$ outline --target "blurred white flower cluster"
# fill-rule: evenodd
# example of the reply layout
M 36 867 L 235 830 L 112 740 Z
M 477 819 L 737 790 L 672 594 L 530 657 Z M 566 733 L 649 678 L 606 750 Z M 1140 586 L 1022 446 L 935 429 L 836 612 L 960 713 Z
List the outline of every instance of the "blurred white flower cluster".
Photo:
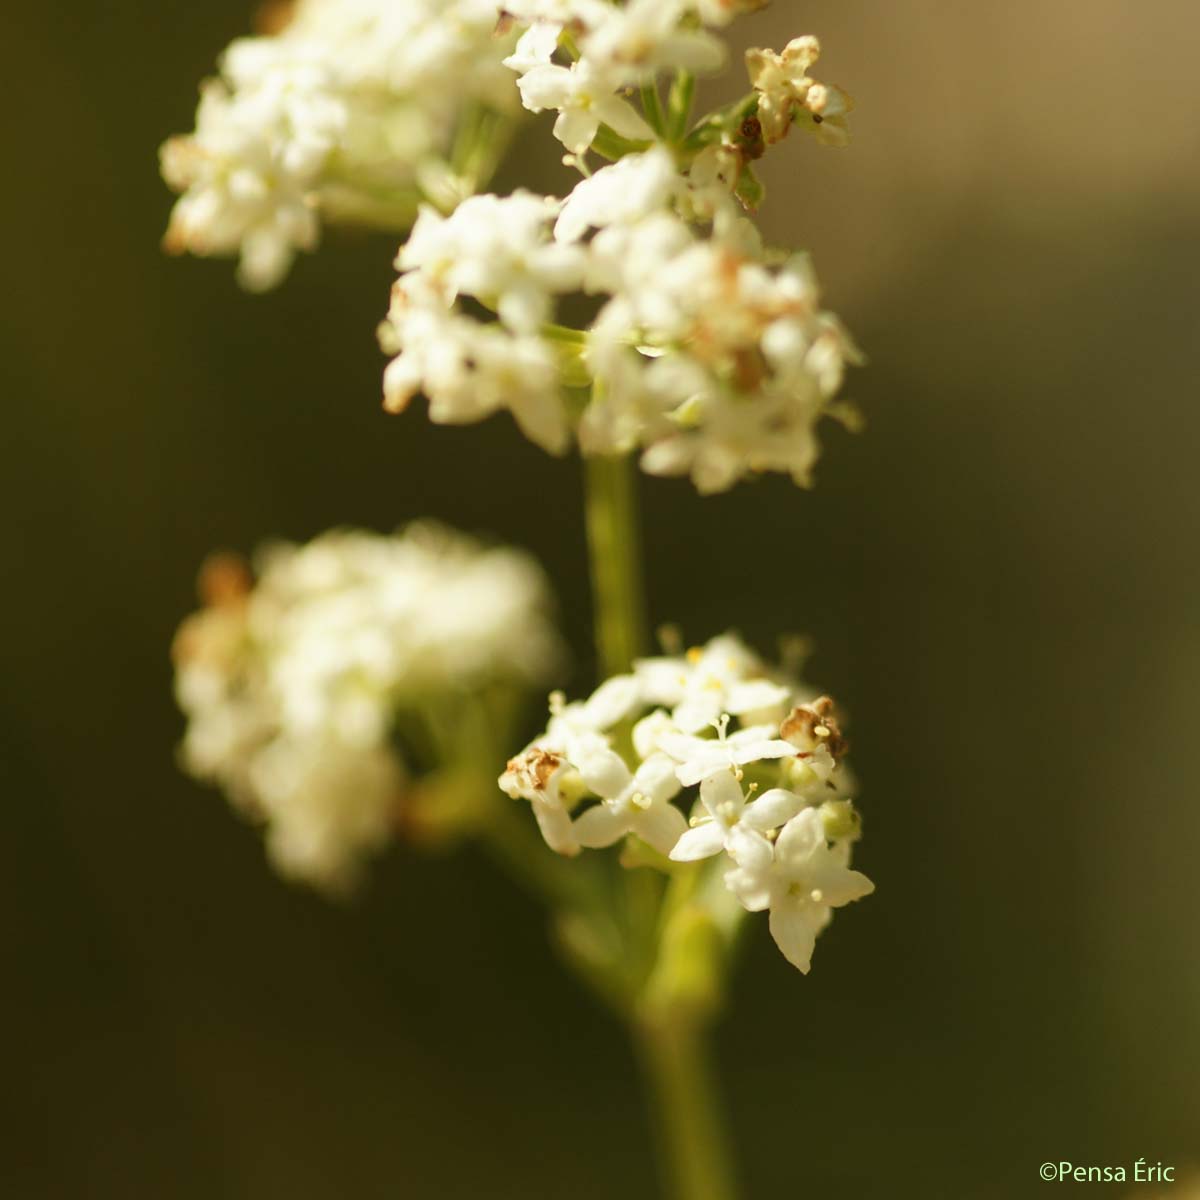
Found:
M 681 656 L 639 660 L 632 673 L 607 680 L 588 700 L 567 704 L 559 693 L 552 697 L 549 728 L 508 764 L 499 784 L 510 796 L 530 801 L 546 842 L 561 855 L 608 846 L 632 834 L 678 864 L 720 857 L 727 891 L 748 911 L 769 910 L 771 934 L 788 960 L 807 973 L 816 939 L 836 908 L 871 893 L 873 884 L 848 864 L 861 826 L 850 795 L 854 784 L 843 762 L 846 746 L 827 697 L 812 697 L 781 672 L 770 671 L 739 639 L 727 634 Z
M 268 852 L 280 872 L 336 891 L 354 883 L 364 860 L 398 831 L 413 768 L 395 735 L 405 721 L 463 723 L 467 700 L 489 689 L 520 691 L 546 683 L 562 654 L 544 575 L 530 557 L 509 548 L 490 548 L 442 527 L 422 522 L 391 537 L 351 530 L 329 532 L 304 545 L 274 544 L 259 552 L 255 579 L 240 561 L 224 555 L 210 562 L 201 576 L 205 607 L 184 621 L 174 644 L 177 699 L 189 719 L 180 757 L 191 774 L 220 785 L 240 810 L 265 826 Z
M 204 255 L 241 255 L 240 280 L 249 290 L 268 290 L 285 276 L 297 251 L 314 249 L 324 220 L 343 220 L 407 229 L 423 195 L 449 205 L 490 173 L 483 164 L 494 155 L 500 132 L 493 117 L 516 107 L 510 74 L 500 65 L 512 42 L 497 35 L 497 5 L 490 0 L 299 0 L 274 7 L 288 10 L 278 32 L 234 41 L 222 55 L 219 76 L 203 84 L 194 133 L 169 139 L 160 154 L 164 178 L 181 196 L 172 213 L 164 243 L 169 250 Z M 457 179 L 445 160 L 456 137 L 460 152 L 453 167 L 465 176 Z
M 769 252 L 744 212 L 762 197 L 751 163 L 800 120 L 827 142 L 840 141 L 847 100 L 806 75 L 817 54 L 815 38 L 796 39 L 781 55 L 755 49 L 747 59 L 755 91 L 736 105 L 691 124 L 692 72 L 720 66 L 724 47 L 703 22 L 723 23 L 745 4 L 698 4 L 691 0 L 632 0 L 622 8 L 599 0 L 522 0 L 505 8 L 527 27 L 510 58 L 526 108 L 559 112 L 553 130 L 584 177 L 564 201 L 530 194 L 474 197 L 448 216 L 426 206 L 396 262 L 401 273 L 379 339 L 392 358 L 384 379 L 385 407 L 399 412 L 420 392 L 435 423 L 466 423 L 508 408 L 526 435 L 552 453 L 563 453 L 574 439 L 586 456 L 640 452 L 643 470 L 660 475 L 689 474 L 701 493 L 724 491 L 749 473 L 783 472 L 805 486 L 818 453 L 816 425 L 826 414 L 852 421 L 854 412 L 835 398 L 857 349 L 836 317 L 822 309 L 816 280 L 807 258 Z M 579 293 L 599 299 L 599 312 L 586 330 L 558 324 L 562 299 Z M 656 77 L 663 69 L 676 72 L 664 106 Z M 614 161 L 593 173 L 587 155 L 593 151 Z

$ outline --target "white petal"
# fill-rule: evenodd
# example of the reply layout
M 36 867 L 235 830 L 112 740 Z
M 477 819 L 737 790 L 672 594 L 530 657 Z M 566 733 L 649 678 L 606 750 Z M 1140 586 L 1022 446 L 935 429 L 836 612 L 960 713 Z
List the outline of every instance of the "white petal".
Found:
M 566 811 L 559 805 L 551 805 L 535 799 L 531 802 L 534 814 L 543 837 L 547 845 L 557 853 L 568 856 L 578 855 L 580 847 L 573 831 L 571 819 Z
M 564 454 L 570 442 L 570 434 L 561 401 L 556 394 L 532 393 L 513 401 L 510 405 L 513 416 L 524 435 L 547 452 L 556 456 Z
M 755 830 L 762 831 L 778 828 L 790 820 L 806 806 L 804 800 L 793 792 L 778 787 L 765 792 L 746 806 L 741 818 L 742 823 Z
M 871 880 L 861 873 L 832 863 L 827 865 L 820 862 L 822 856 L 819 851 L 817 864 L 805 872 L 804 881 L 806 885 L 810 883 L 813 889 L 819 889 L 822 894 L 822 903 L 831 907 L 840 907 L 871 894 L 875 889 Z
M 658 803 L 645 810 L 634 809 L 631 815 L 631 823 L 635 833 L 660 853 L 669 856 L 688 826 L 681 811 L 669 803 Z
M 777 739 L 747 740 L 733 745 L 734 739 L 729 739 L 731 744 L 731 757 L 733 762 L 744 764 L 760 761 L 795 756 L 796 749 L 790 743 Z M 734 735 L 735 739 L 741 735 Z
M 571 153 L 580 154 L 589 148 L 599 128 L 600 120 L 594 109 L 566 108 L 561 112 L 554 125 L 554 135 Z
M 675 722 L 682 731 L 689 734 L 694 734 L 709 727 L 722 713 L 723 695 L 718 692 L 708 692 L 699 695 L 686 697 L 675 709 L 672 715 Z
M 592 728 L 602 731 L 623 720 L 638 706 L 641 700 L 641 684 L 634 675 L 613 676 L 602 684 L 583 705 L 582 720 Z
M 638 755 L 644 759 L 651 757 L 659 748 L 658 741 L 663 734 L 679 733 L 669 715 L 661 709 L 657 709 L 635 724 L 632 733 L 634 748 Z
M 631 783 L 631 776 L 628 768 L 623 759 L 613 751 L 608 749 L 598 749 L 578 759 L 575 764 L 588 788 L 596 794 L 607 799 L 613 799 L 620 795 Z
M 817 808 L 808 808 L 793 818 L 785 825 L 776 842 L 776 855 L 781 864 L 788 866 L 798 866 L 811 858 L 825 843 L 823 822 Z
M 725 884 L 747 911 L 762 911 L 769 906 L 771 899 L 771 891 L 767 874 L 739 867 L 726 872 L 724 879 Z
M 724 848 L 725 832 L 719 824 L 714 821 L 705 823 L 683 833 L 668 856 L 673 860 L 680 862 L 694 861 L 709 857 L 718 853 Z
M 594 106 L 602 121 L 623 137 L 631 139 L 652 141 L 654 137 L 653 131 L 631 105 L 615 96 L 600 99 Z
M 809 973 L 816 937 L 822 924 L 814 910 L 817 906 L 784 898 L 771 908 L 769 922 L 770 932 L 785 957 L 804 974 Z
M 517 43 L 513 54 L 503 60 L 505 65 L 518 72 L 523 74 L 536 67 L 550 65 L 558 43 L 561 27 L 554 24 L 540 23 L 533 26 L 523 34 Z
M 629 817 L 627 813 L 616 813 L 607 804 L 601 803 L 583 813 L 573 824 L 573 833 L 580 845 L 589 848 L 602 848 L 610 846 L 622 838 L 630 829 Z
M 653 754 L 636 770 L 630 787 L 654 802 L 661 803 L 669 801 L 677 795 L 681 788 L 675 772 L 675 765 L 672 759 L 664 754 Z
M 558 108 L 567 102 L 571 88 L 571 72 L 566 68 L 555 65 L 536 66 L 528 71 L 518 82 L 524 106 L 534 112 L 549 108 Z
M 774 856 L 771 844 L 762 834 L 736 826 L 729 834 L 726 840 L 726 847 L 734 861 L 742 868 L 755 874 L 764 874 L 770 870 Z
M 672 658 L 652 658 L 635 661 L 634 668 L 637 676 L 642 682 L 646 697 L 651 703 L 673 705 L 682 700 L 689 675 L 688 670 L 680 660 Z
M 703 780 L 700 790 L 700 799 L 711 816 L 718 819 L 725 825 L 733 824 L 739 817 L 744 806 L 744 798 L 741 786 L 731 770 L 723 770 Z
M 729 770 L 729 763 L 727 757 L 714 757 L 706 755 L 694 757 L 690 761 L 682 762 L 676 769 L 676 775 L 683 786 L 688 787 L 701 782 L 710 776 Z
M 728 689 L 727 710 L 734 715 L 739 715 L 757 710 L 770 709 L 783 704 L 789 699 L 790 692 L 787 688 L 769 681 L 761 679 L 735 684 Z

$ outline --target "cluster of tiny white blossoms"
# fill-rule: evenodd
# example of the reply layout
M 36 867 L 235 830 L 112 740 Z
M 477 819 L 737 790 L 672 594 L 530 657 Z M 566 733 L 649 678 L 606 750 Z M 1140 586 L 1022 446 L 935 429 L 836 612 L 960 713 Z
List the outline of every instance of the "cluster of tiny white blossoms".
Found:
M 549 728 L 508 764 L 499 786 L 512 797 L 529 800 L 548 846 L 564 856 L 608 846 L 633 835 L 678 864 L 723 856 L 725 885 L 747 911 L 769 910 L 770 931 L 786 958 L 803 972 L 808 972 L 816 937 L 829 922 L 834 909 L 873 892 L 872 882 L 848 865 L 861 825 L 850 794 L 854 784 L 843 761 L 846 748 L 828 697 L 811 697 L 782 672 L 772 672 L 734 635 L 721 636 L 683 656 L 640 660 L 630 674 L 608 679 L 588 700 L 567 704 L 561 694 L 552 695 Z
M 181 196 L 172 213 L 164 244 L 169 250 L 204 255 L 241 255 L 240 280 L 249 290 L 268 290 L 285 276 L 297 252 L 315 248 L 323 220 L 348 221 L 407 228 L 422 196 L 450 205 L 490 172 L 484 166 L 500 133 L 492 117 L 515 108 L 510 75 L 500 64 L 512 41 L 497 37 L 497 6 L 488 0 L 299 0 L 274 7 L 289 10 L 277 32 L 235 40 L 220 58 L 220 75 L 203 84 L 194 133 L 169 139 L 160 154 L 164 178 Z M 455 137 L 462 149 L 454 176 L 445 160 Z
M 174 643 L 177 699 L 189 719 L 180 755 L 189 773 L 220 785 L 238 809 L 265 827 L 268 852 L 280 872 L 335 891 L 354 883 L 366 858 L 384 846 L 399 828 L 414 768 L 395 737 L 398 721 L 489 687 L 543 687 L 561 656 L 544 575 L 530 557 L 509 548 L 489 548 L 440 526 L 418 523 L 391 537 L 350 530 L 329 532 L 304 545 L 273 544 L 257 555 L 255 579 L 242 561 L 225 555 L 210 561 L 201 578 L 205 607 L 184 621 Z
M 689 474 L 702 493 L 725 490 L 747 474 L 776 471 L 806 486 L 818 451 L 815 427 L 825 414 L 850 419 L 853 411 L 834 399 L 857 350 L 837 318 L 823 309 L 808 258 L 768 252 L 745 213 L 762 199 L 752 162 L 797 123 L 832 145 L 844 141 L 847 98 L 807 75 L 819 52 L 814 37 L 797 39 L 780 54 L 754 49 L 747 59 L 753 90 L 743 101 L 692 124 L 689 115 L 693 72 L 719 67 L 725 48 L 708 27 L 754 5 L 686 0 L 632 0 L 622 8 L 599 0 L 522 0 L 505 6 L 526 28 L 510 58 L 526 108 L 557 111 L 554 132 L 584 177 L 565 200 L 528 194 L 473 197 L 448 216 L 426 206 L 396 261 L 400 274 L 379 339 L 392 360 L 384 375 L 385 407 L 400 412 L 421 392 L 436 423 L 466 423 L 507 408 L 527 436 L 552 453 L 563 453 L 574 439 L 585 456 L 641 452 L 642 469 L 655 475 Z M 561 300 L 582 293 L 601 305 L 586 331 L 558 325 Z M 660 71 L 676 72 L 665 110 L 656 79 Z M 615 161 L 592 172 L 592 151 Z M 640 109 L 628 96 L 640 87 Z

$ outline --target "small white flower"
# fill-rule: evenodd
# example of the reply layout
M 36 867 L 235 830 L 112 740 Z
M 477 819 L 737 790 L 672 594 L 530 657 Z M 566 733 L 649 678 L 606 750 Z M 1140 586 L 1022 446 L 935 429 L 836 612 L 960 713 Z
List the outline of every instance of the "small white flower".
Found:
M 504 60 L 504 65 L 522 75 L 535 67 L 551 65 L 562 31 L 562 25 L 555 23 L 538 23 L 531 26 L 519 39 L 513 53 Z
M 681 812 L 670 803 L 682 787 L 676 778 L 673 761 L 665 755 L 655 755 L 644 761 L 632 775 L 620 756 L 610 751 L 589 758 L 581 771 L 585 782 L 602 800 L 574 821 L 574 832 L 581 846 L 599 849 L 610 845 L 632 832 L 662 854 L 668 855 L 686 830 L 686 822 Z
M 712 726 L 724 712 L 756 722 L 783 717 L 783 707 L 791 694 L 791 688 L 767 677 L 762 663 L 735 635 L 728 634 L 711 640 L 705 647 L 693 650 L 683 659 L 670 658 L 644 659 L 635 664 L 635 671 L 649 701 L 671 707 L 673 721 L 683 733 L 693 734 Z
M 758 856 L 741 862 L 726 875 L 726 883 L 749 911 L 770 910 L 770 930 L 775 941 L 788 960 L 805 974 L 809 971 L 816 937 L 829 923 L 834 909 L 873 893 L 874 885 L 866 876 L 849 868 L 849 842 L 839 842 L 829 846 L 820 810 L 809 807 L 790 820 L 776 839 L 773 856 L 767 861 Z
M 582 53 L 587 60 L 602 65 L 625 83 L 640 82 L 660 70 L 686 69 L 697 73 L 717 70 L 725 62 L 724 44 L 704 30 L 687 27 L 684 20 L 691 0 L 630 0 L 624 8 L 609 8 L 605 19 L 588 31 L 581 41 Z
M 394 289 L 389 314 L 379 331 L 383 348 L 396 354 L 384 373 L 384 403 L 389 412 L 402 412 L 417 392 L 423 392 L 429 401 L 429 417 L 437 424 L 475 423 L 504 408 L 510 411 L 525 435 L 552 454 L 564 453 L 571 437 L 562 397 L 558 361 L 550 344 L 534 334 L 512 333 L 502 324 L 484 324 L 452 311 L 443 293 L 420 271 L 403 276 Z
M 732 734 L 726 733 L 728 717 L 719 722 L 717 738 L 704 738 L 683 734 L 664 734 L 657 739 L 658 747 L 677 762 L 676 775 L 684 786 L 694 785 L 717 773 L 731 770 L 740 779 L 742 767 L 755 762 L 794 757 L 795 746 L 774 736 L 774 726 L 759 726 L 742 729 Z
M 561 796 L 560 788 L 563 778 L 572 768 L 562 754 L 534 745 L 510 761 L 498 782 L 500 788 L 513 799 L 523 798 L 529 801 L 543 839 L 552 850 L 565 856 L 573 856 L 579 853 L 580 845 L 575 834 L 568 807 Z
M 783 825 L 805 807 L 805 801 L 794 793 L 780 788 L 771 789 L 747 804 L 741 785 L 733 771 L 723 771 L 703 779 L 700 789 L 700 800 L 710 819 L 696 823 L 680 838 L 670 856 L 673 860 L 684 862 L 706 858 L 725 850 L 741 862 L 756 861 L 756 856 L 770 858 L 771 846 L 764 834 Z
M 524 106 L 535 113 L 552 108 L 560 113 L 554 127 L 554 134 L 572 154 L 582 154 L 590 147 L 601 125 L 606 124 L 621 136 L 634 140 L 653 140 L 653 132 L 632 106 L 615 94 L 621 85 L 621 80 L 582 59 L 568 67 L 551 64 L 535 66 L 520 78 L 518 84 Z
M 557 203 L 521 190 L 510 196 L 479 195 L 466 200 L 447 218 L 428 207 L 424 208 L 395 265 L 403 271 L 421 270 L 430 281 L 444 289 L 451 298 L 464 293 L 494 306 L 503 322 L 516 333 L 532 334 L 548 319 L 553 295 L 575 291 L 582 281 L 583 251 L 550 239 L 550 223 L 557 212 Z
M 586 701 L 564 704 L 560 693 L 551 697 L 551 720 L 548 727 L 548 737 L 555 743 L 585 734 L 605 733 L 614 726 L 627 719 L 643 701 L 641 683 L 635 675 L 621 675 L 608 678 Z
M 611 677 L 586 700 L 567 704 L 560 692 L 550 696 L 551 719 L 545 732 L 509 763 L 498 784 L 510 797 L 529 799 L 545 842 L 558 853 L 570 856 L 577 854 L 581 844 L 571 821 L 570 806 L 560 793 L 564 780 L 573 779 L 609 798 L 617 799 L 628 782 L 628 769 L 612 751 L 607 731 L 628 717 L 642 701 L 637 680 L 632 675 Z
M 555 237 L 562 242 L 576 242 L 591 228 L 599 229 L 617 223 L 631 225 L 653 213 L 662 211 L 682 188 L 682 181 L 669 151 L 662 147 L 656 147 L 644 153 L 629 155 L 595 172 L 592 177 L 580 181 L 565 202 L 555 226 Z

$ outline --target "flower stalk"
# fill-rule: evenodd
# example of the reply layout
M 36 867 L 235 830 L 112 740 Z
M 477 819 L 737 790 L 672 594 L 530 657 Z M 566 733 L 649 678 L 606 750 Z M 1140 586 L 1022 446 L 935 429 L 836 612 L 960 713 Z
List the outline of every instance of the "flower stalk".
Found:
M 629 1014 L 629 1029 L 639 1056 L 654 1117 L 655 1139 L 664 1180 L 664 1193 L 676 1200 L 736 1200 L 728 1141 L 705 1043 L 707 1020 L 719 994 L 723 960 L 716 932 L 705 919 L 694 929 L 689 908 L 677 904 L 678 894 L 695 886 L 695 866 L 677 876 L 666 894 L 645 892 L 646 871 L 635 868 L 625 870 L 625 892 L 633 924 L 628 940 L 634 947 L 649 942 L 649 971 Z M 594 595 L 595 638 L 602 676 L 609 677 L 627 672 L 644 648 L 645 628 L 635 467 L 630 455 L 587 457 L 585 508 Z M 703 976 L 702 997 L 696 995 L 695 978 Z
M 719 1109 L 705 1035 L 705 1022 L 685 1014 L 668 1014 L 665 1019 L 644 1020 L 636 1029 L 637 1046 L 651 1104 L 656 1140 L 660 1154 L 665 1192 L 673 1200 L 736 1200 L 737 1196 L 725 1119 Z
M 646 631 L 637 511 L 637 483 L 633 460 L 627 455 L 585 457 L 585 512 L 593 591 L 596 649 L 602 678 L 627 673 L 635 659 L 645 651 Z

